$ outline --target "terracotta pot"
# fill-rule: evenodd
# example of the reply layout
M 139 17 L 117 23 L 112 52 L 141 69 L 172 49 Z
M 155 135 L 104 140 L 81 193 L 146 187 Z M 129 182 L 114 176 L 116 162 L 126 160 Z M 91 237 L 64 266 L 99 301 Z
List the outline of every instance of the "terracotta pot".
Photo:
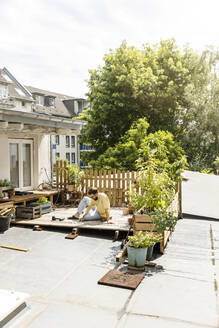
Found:
M 130 214 L 134 214 L 134 207 L 132 206 L 128 206 L 129 215 Z

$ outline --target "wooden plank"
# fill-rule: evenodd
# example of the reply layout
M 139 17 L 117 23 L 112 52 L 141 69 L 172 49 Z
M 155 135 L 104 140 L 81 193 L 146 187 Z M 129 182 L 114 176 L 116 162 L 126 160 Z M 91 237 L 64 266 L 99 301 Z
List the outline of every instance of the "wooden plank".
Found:
M 93 182 L 93 169 L 90 169 L 89 174 L 90 184 L 90 188 L 94 187 Z
M 116 186 L 116 171 L 117 170 L 113 169 L 113 186 L 112 201 L 112 206 L 114 206 L 115 208 L 116 204 L 116 189 L 117 191 Z
M 14 206 L 14 203 L 11 201 L 6 201 L 8 202 L 0 203 L 0 209 L 2 209 L 9 208 Z
M 105 192 L 107 188 L 106 181 L 106 172 L 107 174 L 106 170 L 104 170 L 103 175 L 103 192 Z
M 145 215 L 138 214 L 134 214 L 134 220 L 136 223 L 139 222 L 144 222 L 142 223 L 147 222 L 152 223 L 151 217 L 149 215 L 143 214 Z
M 125 183 L 125 171 L 122 171 L 122 183 L 123 197 L 124 197 L 123 202 L 127 201 L 125 193 L 126 188 Z
M 95 168 L 94 173 L 94 187 L 98 188 L 97 177 L 97 171 Z
M 155 231 L 155 225 L 150 223 L 134 223 L 134 227 L 135 231 Z
M 84 194 L 87 194 L 88 190 L 88 170 L 85 170 L 84 181 L 84 191 L 83 189 Z
M 13 250 L 22 251 L 26 252 L 30 250 L 26 248 L 15 247 L 15 246 L 1 245 L 1 248 L 5 248 Z
M 130 186 L 130 173 L 128 170 L 126 173 L 126 181 L 127 189 L 126 187 L 127 193 L 127 200 L 129 203 L 129 198 L 128 194 L 129 196 Z
M 108 170 L 108 195 L 110 202 L 111 206 L 112 206 L 111 191 L 111 170 Z
M 101 193 L 102 192 L 102 188 L 103 190 L 102 185 L 102 171 L 101 168 L 98 172 L 99 180 L 99 184 L 98 189 Z
M 160 243 L 160 252 L 163 253 L 164 253 L 164 250 L 168 241 L 169 237 L 171 233 L 170 231 L 164 231 L 163 233 L 163 237 L 161 242 Z
M 117 197 L 116 206 L 117 206 L 121 207 L 122 205 L 122 196 L 121 181 L 121 173 L 119 169 L 117 172 L 117 191 L 118 189 Z

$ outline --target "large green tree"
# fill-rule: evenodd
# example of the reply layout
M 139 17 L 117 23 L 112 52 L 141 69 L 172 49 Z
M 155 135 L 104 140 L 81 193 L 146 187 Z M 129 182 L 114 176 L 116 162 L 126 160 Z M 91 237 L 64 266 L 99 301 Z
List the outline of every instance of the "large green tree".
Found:
M 88 123 L 82 134 L 82 141 L 91 144 L 94 151 L 89 153 L 88 160 L 95 160 L 109 148 L 115 145 L 130 127 L 133 122 L 142 117 L 146 117 L 150 125 L 149 132 L 153 132 L 159 130 L 167 130 L 171 132 L 176 136 L 180 136 L 183 130 L 185 117 L 190 106 L 186 92 L 187 88 L 191 85 L 195 87 L 198 80 L 199 89 L 204 89 L 208 82 L 206 78 L 206 72 L 207 68 L 204 60 L 201 61 L 199 56 L 195 52 L 188 48 L 181 50 L 177 47 L 175 41 L 170 39 L 151 46 L 146 44 L 141 50 L 134 47 L 128 47 L 125 42 L 117 49 L 104 56 L 104 65 L 90 71 L 88 99 L 91 105 L 92 110 L 86 113 L 83 117 Z
M 206 79 L 208 82 L 207 86 L 203 88 L 203 86 L 198 84 L 198 79 L 196 85 L 191 84 L 187 87 L 186 96 L 190 106 L 184 117 L 183 135 L 181 137 L 181 143 L 186 152 L 190 166 L 193 170 L 212 169 L 213 167 L 213 162 L 219 154 L 219 81 L 218 74 L 219 52 L 213 49 L 209 49 L 203 52 L 201 60 L 203 61 L 207 67 L 206 73 Z
M 114 147 L 110 147 L 102 154 L 97 159 L 90 162 L 91 165 L 96 168 L 110 169 L 115 168 L 122 170 L 137 170 L 139 166 L 143 167 L 149 160 L 153 159 L 156 166 L 161 173 L 164 170 L 168 171 L 170 176 L 174 179 L 178 178 L 181 172 L 186 166 L 187 163 L 184 155 L 184 151 L 174 139 L 173 135 L 167 131 L 157 131 L 153 133 L 148 133 L 149 124 L 147 123 L 146 119 L 140 119 L 133 123 L 131 127 Z

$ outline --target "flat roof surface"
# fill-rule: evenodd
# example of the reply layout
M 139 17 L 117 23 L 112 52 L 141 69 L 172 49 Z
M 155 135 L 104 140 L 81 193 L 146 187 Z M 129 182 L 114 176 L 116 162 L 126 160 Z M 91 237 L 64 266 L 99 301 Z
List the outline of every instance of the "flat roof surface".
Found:
M 158 265 L 154 268 L 146 267 L 145 278 L 135 291 L 119 288 L 97 285 L 98 280 L 106 274 L 112 268 L 126 272 L 128 266 L 123 264 L 119 266 L 115 258 L 120 250 L 120 241 L 112 242 L 112 238 L 104 238 L 99 235 L 80 234 L 75 240 L 64 239 L 66 234 L 60 231 L 35 231 L 27 228 L 13 227 L 0 236 L 0 245 L 12 245 L 17 247 L 28 248 L 29 252 L 21 252 L 8 249 L 0 248 L 0 285 L 6 289 L 29 294 L 27 301 L 27 307 L 5 326 L 5 328 L 42 328 L 46 327 L 61 328 L 73 327 L 106 328 L 131 328 L 140 326 L 154 328 L 195 328 L 218 327 L 219 321 L 218 310 L 219 252 L 219 223 L 214 221 L 184 219 L 178 221 L 176 228 L 169 242 L 164 255 L 157 257 L 154 261 Z
M 182 184 L 182 205 L 183 213 L 200 217 L 219 219 L 219 176 L 190 171 L 185 171 L 183 175 L 185 179 Z

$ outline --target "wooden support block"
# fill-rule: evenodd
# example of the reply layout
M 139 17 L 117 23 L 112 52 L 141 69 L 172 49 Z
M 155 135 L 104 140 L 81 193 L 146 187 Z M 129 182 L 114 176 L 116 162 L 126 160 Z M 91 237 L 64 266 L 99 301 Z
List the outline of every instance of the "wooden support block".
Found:
M 77 234 L 78 236 L 79 232 L 79 228 L 73 228 L 72 230 L 72 234 Z
M 122 250 L 117 254 L 116 258 L 116 262 L 120 262 L 122 260 L 123 256 L 125 256 L 127 253 L 127 246 L 124 246 Z
M 71 233 L 67 235 L 66 234 L 65 239 L 76 239 L 74 238 L 78 237 L 78 234 L 73 234 Z
M 5 245 L 1 245 L 1 248 L 5 248 L 13 250 L 22 251 L 26 252 L 30 250 L 29 249 L 23 248 L 12 246 Z
M 116 230 L 114 234 L 114 238 L 113 241 L 114 241 L 118 240 L 119 234 L 119 230 Z
M 33 227 L 33 231 L 42 231 L 43 229 L 40 225 L 36 225 Z

